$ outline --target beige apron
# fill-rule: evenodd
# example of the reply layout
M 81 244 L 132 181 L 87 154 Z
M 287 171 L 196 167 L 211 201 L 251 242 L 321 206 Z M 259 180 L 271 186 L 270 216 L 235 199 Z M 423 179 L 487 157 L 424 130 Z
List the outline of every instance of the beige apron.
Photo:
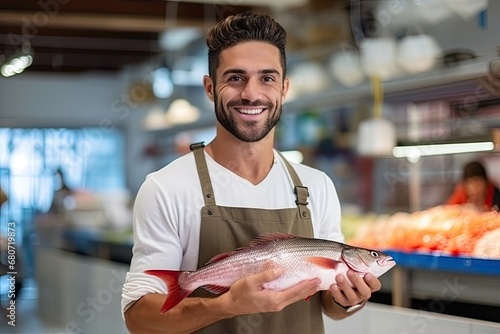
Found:
M 291 165 L 281 156 L 293 181 L 295 189 L 297 208 L 268 210 L 255 208 L 242 208 L 218 206 L 215 199 L 203 149 L 203 143 L 190 145 L 194 155 L 205 201 L 205 205 L 201 210 L 201 224 L 198 268 L 202 267 L 208 260 L 219 253 L 228 252 L 240 247 L 245 246 L 257 235 L 268 232 L 279 232 L 308 237 L 313 237 L 313 232 L 307 200 L 308 195 L 307 188 L 302 186 L 301 182 Z M 197 332 L 207 334 L 254 334 L 258 333 L 273 334 L 297 333 L 304 334 L 315 334 L 324 333 L 320 295 L 317 293 L 307 301 L 300 301 L 287 307 L 279 313 L 262 313 L 250 315 L 240 316 L 218 322 Z M 190 296 L 207 297 L 212 297 L 216 296 L 200 288 Z

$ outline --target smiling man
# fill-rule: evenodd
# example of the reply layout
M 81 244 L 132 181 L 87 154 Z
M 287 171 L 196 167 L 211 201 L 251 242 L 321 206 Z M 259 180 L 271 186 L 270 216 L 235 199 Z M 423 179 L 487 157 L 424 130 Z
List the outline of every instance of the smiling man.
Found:
M 344 241 L 340 227 L 340 205 L 333 183 L 325 173 L 307 166 L 288 162 L 274 148 L 275 127 L 282 113 L 282 106 L 290 84 L 286 77 L 285 30 L 269 16 L 249 12 L 229 17 L 212 27 L 207 34 L 209 73 L 203 80 L 206 94 L 214 104 L 217 121 L 215 138 L 206 147 L 201 144 L 192 145 L 192 152 L 174 161 L 160 170 L 148 175 L 137 196 L 134 211 L 134 240 L 133 257 L 123 290 L 122 307 L 127 326 L 132 333 L 280 333 L 323 333 L 322 311 L 336 320 L 344 318 L 363 306 L 373 292 L 380 289 L 380 281 L 368 273 L 364 278 L 350 271 L 346 274 L 354 286 L 350 286 L 344 275 L 337 275 L 335 284 L 327 291 L 318 292 L 319 279 L 303 281 L 283 291 L 274 291 L 263 288 L 263 284 L 277 278 L 282 272 L 278 269 L 268 269 L 237 281 L 226 293 L 218 295 L 197 291 L 165 313 L 159 313 L 169 291 L 161 280 L 143 272 L 150 269 L 183 270 L 197 270 L 215 255 L 248 245 L 253 238 L 262 233 L 277 232 L 340 241 Z

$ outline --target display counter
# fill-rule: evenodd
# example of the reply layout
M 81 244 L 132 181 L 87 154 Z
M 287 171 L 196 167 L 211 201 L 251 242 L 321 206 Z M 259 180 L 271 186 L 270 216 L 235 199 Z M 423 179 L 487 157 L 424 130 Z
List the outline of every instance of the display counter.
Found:
M 496 212 L 482 212 L 470 206 L 456 206 L 450 205 L 430 208 L 426 210 L 411 212 L 400 212 L 390 215 L 364 215 L 343 217 L 343 230 L 348 244 L 365 248 L 383 250 L 392 255 L 397 265 L 381 278 L 383 291 L 393 305 L 420 309 L 420 308 L 500 322 L 497 309 L 500 305 L 500 250 L 499 246 L 500 230 L 500 214 Z
M 121 295 L 126 273 L 128 269 L 128 265 L 94 257 L 86 256 L 54 248 L 38 246 L 35 249 L 35 259 L 37 264 L 36 277 L 38 288 L 38 312 L 41 319 L 46 323 L 65 329 L 65 333 L 79 333 L 83 334 L 104 333 L 122 334 L 129 333 L 121 316 Z
M 394 250 L 385 250 L 395 259 L 397 265 L 387 273 L 380 277 L 383 288 L 381 292 L 389 294 L 392 306 L 415 311 L 412 299 L 427 300 L 427 304 L 419 307 L 419 312 L 431 311 L 435 313 L 443 313 L 459 315 L 449 311 L 452 303 L 457 302 L 482 306 L 492 309 L 500 308 L 500 260 L 488 259 L 482 259 L 471 257 L 423 253 L 405 252 Z M 73 254 L 83 261 L 87 258 L 107 261 L 128 267 L 132 254 L 132 233 L 90 229 L 72 228 L 62 231 L 62 245 L 59 249 L 59 254 Z M 500 324 L 500 319 L 487 319 L 475 317 L 471 312 L 470 318 L 481 319 Z
M 500 259 L 483 259 L 471 257 L 457 256 L 450 256 L 438 253 L 434 254 L 413 252 L 403 252 L 392 250 L 386 250 L 385 252 L 392 256 L 399 267 L 410 269 L 435 270 L 478 275 L 485 275 L 498 276 L 500 280 Z
M 388 276 L 392 294 L 392 304 L 396 306 L 410 307 L 412 298 L 421 298 L 444 301 L 440 307 L 444 307 L 446 303 L 457 302 L 470 303 L 495 307 L 500 307 L 500 260 L 494 259 L 484 259 L 462 256 L 451 256 L 440 254 L 419 253 L 415 252 L 410 253 L 391 250 L 385 251 L 392 256 L 397 264 Z M 382 282 L 386 278 L 381 277 Z M 500 322 L 500 316 L 497 321 Z
M 67 228 L 62 232 L 63 244 L 62 249 L 78 254 L 92 256 L 116 262 L 129 264 L 132 257 L 132 245 L 133 247 L 132 233 L 128 231 L 121 232 L 110 230 L 87 229 L 79 228 Z

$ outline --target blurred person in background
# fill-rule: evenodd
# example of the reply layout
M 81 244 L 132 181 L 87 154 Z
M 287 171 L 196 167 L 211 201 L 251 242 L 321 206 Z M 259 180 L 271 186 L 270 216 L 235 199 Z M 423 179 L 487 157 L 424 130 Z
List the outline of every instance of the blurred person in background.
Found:
M 461 182 L 457 184 L 453 192 L 447 200 L 445 204 L 452 205 L 458 205 L 469 204 L 475 206 L 479 211 L 499 210 L 500 206 L 500 190 L 489 180 L 485 167 L 478 161 L 473 161 L 466 164 L 463 169 L 462 178 Z
M 53 198 L 49 212 L 52 213 L 63 213 L 65 210 L 64 199 L 69 195 L 73 194 L 73 191 L 66 183 L 64 174 L 61 168 L 58 168 L 55 173 L 55 179 L 56 177 L 55 185 L 54 189 L 55 189 Z

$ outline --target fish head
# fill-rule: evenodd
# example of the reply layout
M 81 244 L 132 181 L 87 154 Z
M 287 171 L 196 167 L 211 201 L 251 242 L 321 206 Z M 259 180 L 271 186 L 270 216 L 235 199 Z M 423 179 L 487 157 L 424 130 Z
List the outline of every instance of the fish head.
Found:
M 342 260 L 347 264 L 349 268 L 359 273 L 370 273 L 377 277 L 379 277 L 393 267 L 396 263 L 391 256 L 380 251 L 361 248 L 349 247 L 342 250 Z

